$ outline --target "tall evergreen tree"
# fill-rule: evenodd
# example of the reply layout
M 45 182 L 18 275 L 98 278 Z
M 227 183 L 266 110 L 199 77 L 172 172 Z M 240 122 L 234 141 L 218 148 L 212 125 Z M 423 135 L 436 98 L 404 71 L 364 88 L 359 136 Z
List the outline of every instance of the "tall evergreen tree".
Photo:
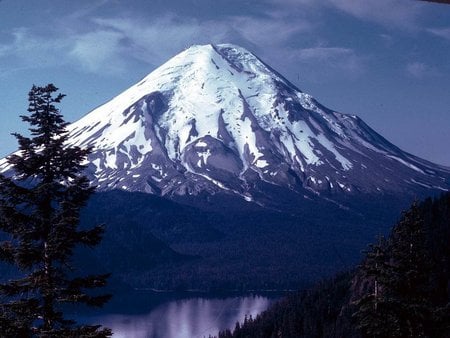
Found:
M 364 294 L 357 302 L 358 311 L 353 315 L 356 319 L 358 327 L 365 337 L 377 338 L 390 337 L 396 336 L 395 333 L 398 329 L 396 324 L 394 308 L 395 308 L 395 300 L 388 291 L 392 269 L 386 239 L 380 238 L 377 244 L 371 244 L 366 254 L 365 259 L 359 268 L 359 278 L 365 281 L 365 290 Z
M 394 227 L 390 245 L 392 270 L 389 290 L 395 297 L 398 301 L 397 307 L 398 319 L 401 329 L 402 336 L 407 337 L 420 337 L 427 336 L 428 329 L 431 325 L 430 318 L 432 311 L 430 281 L 430 277 L 432 273 L 434 264 L 427 238 L 427 232 L 423 216 L 423 211 L 416 201 L 407 212 L 404 213 L 402 218 L 398 224 Z
M 402 218 L 394 228 L 388 241 L 372 247 L 360 269 L 360 275 L 371 285 L 364 294 L 357 303 L 357 311 L 355 315 L 360 329 L 364 337 L 428 337 L 432 325 L 433 306 L 431 302 L 430 277 L 433 270 L 433 261 L 427 239 L 426 227 L 423 217 L 423 212 L 418 203 L 414 203 L 408 211 L 404 212 Z
M 111 337 L 111 331 L 98 325 L 79 325 L 73 320 L 66 319 L 61 306 L 68 303 L 81 303 L 91 306 L 102 306 L 111 296 L 94 294 L 88 291 L 93 288 L 104 287 L 108 274 L 96 275 L 78 276 L 72 264 L 74 249 L 79 246 L 93 247 L 100 243 L 104 230 L 104 226 L 96 226 L 87 230 L 78 229 L 80 210 L 94 191 L 86 177 L 82 175 L 83 163 L 90 150 L 67 145 L 68 134 L 66 130 L 67 124 L 56 106 L 64 97 L 53 84 L 42 87 L 33 86 L 29 94 L 29 114 L 20 118 L 29 124 L 30 137 L 14 134 L 19 144 L 19 151 L 7 158 L 13 177 L 0 176 L 0 228 L 6 240 L 0 243 L 0 259 L 9 263 L 18 268 L 18 278 L 0 284 L 0 333 L 5 337 Z

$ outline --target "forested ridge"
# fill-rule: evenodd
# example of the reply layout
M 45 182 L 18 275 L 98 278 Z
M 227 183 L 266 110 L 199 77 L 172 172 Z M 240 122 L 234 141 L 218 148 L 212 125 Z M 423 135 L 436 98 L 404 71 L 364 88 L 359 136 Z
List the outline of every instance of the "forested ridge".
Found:
M 299 292 L 280 301 L 255 318 L 246 318 L 244 323 L 236 324 L 234 331 L 227 330 L 220 333 L 218 338 L 283 337 L 413 337 L 450 337 L 450 193 L 446 193 L 437 198 L 429 198 L 420 203 L 416 202 L 404 213 L 387 238 L 380 238 L 367 249 L 365 258 L 356 269 L 320 283 L 310 289 Z

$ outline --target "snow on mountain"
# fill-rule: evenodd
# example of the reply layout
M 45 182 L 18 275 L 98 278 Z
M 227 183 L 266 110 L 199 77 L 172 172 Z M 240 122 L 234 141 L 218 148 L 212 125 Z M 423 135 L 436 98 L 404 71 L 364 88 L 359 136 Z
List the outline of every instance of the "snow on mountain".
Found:
M 413 191 L 417 189 L 446 190 L 450 187 L 450 169 L 438 166 L 403 152 L 380 136 L 356 116 L 339 113 L 325 108 L 311 96 L 302 92 L 247 50 L 231 44 L 192 46 L 168 61 L 138 83 L 69 126 L 71 143 L 83 147 L 92 146 L 94 150 L 90 157 L 88 171 L 100 190 L 120 189 L 146 192 L 165 196 L 223 192 L 235 194 L 251 202 L 265 183 L 301 193 L 307 191 L 319 194 L 359 192 L 392 192 Z

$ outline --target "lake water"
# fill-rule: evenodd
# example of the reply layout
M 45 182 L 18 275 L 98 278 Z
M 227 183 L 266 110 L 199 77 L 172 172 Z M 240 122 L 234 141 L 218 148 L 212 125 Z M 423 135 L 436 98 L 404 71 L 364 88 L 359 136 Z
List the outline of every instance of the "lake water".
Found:
M 115 338 L 201 338 L 216 335 L 221 330 L 234 328 L 237 321 L 242 322 L 246 316 L 255 316 L 266 309 L 277 298 L 253 295 L 249 296 L 232 296 L 224 298 L 215 298 L 200 296 L 189 298 L 174 299 L 165 301 L 160 298 L 143 295 L 137 302 L 135 309 L 130 303 L 123 313 L 113 312 L 106 314 L 91 316 L 80 321 L 105 325 L 113 330 Z M 141 307 L 147 298 L 149 308 L 147 312 L 140 311 L 137 307 Z M 151 301 L 159 303 L 153 307 Z

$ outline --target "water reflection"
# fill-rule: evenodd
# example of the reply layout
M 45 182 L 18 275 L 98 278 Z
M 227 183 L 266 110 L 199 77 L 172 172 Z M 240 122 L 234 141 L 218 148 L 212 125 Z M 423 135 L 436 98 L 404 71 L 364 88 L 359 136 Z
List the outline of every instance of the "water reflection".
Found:
M 273 300 L 263 296 L 247 296 L 245 297 L 234 297 L 223 299 L 196 298 L 171 301 L 158 306 L 145 315 L 125 315 L 121 314 L 107 315 L 91 318 L 94 322 L 99 323 L 111 328 L 114 333 L 114 338 L 201 338 L 217 334 L 221 330 L 234 327 L 237 321 L 243 322 L 245 316 L 255 316 L 266 309 Z

